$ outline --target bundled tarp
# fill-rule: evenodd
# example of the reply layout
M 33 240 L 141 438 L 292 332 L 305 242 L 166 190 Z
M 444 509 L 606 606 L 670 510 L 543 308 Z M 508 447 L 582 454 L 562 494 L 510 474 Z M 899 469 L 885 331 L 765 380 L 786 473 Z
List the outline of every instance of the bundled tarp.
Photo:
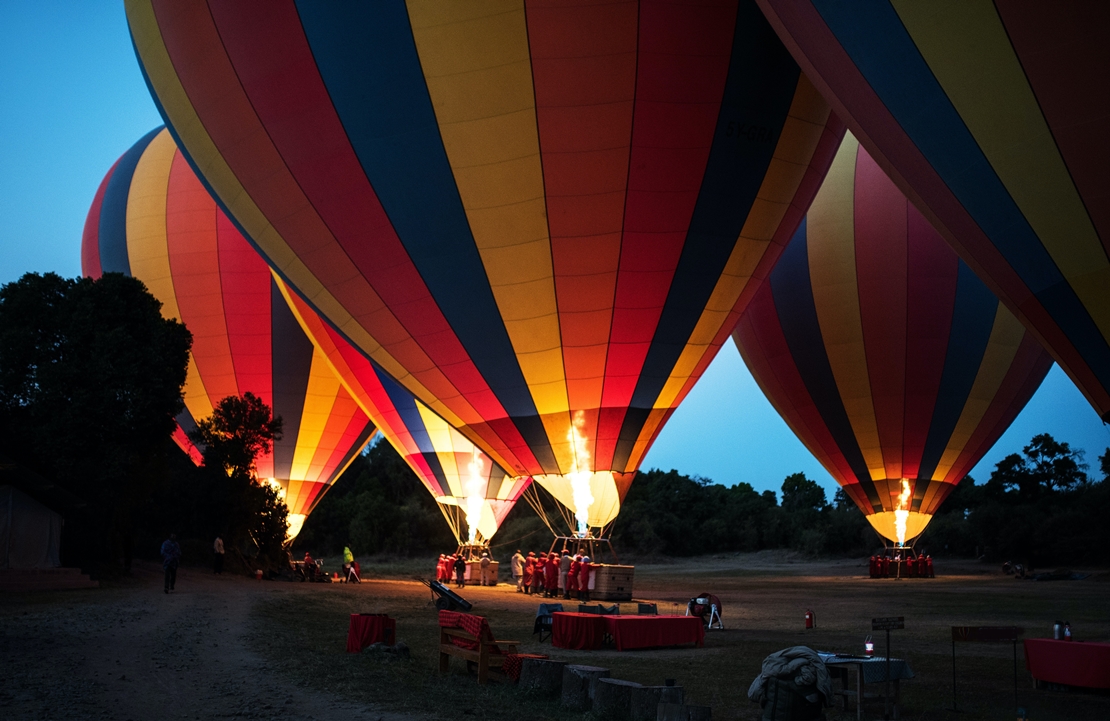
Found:
M 823 717 L 822 709 L 832 697 L 832 686 L 830 677 L 824 663 L 816 652 L 806 646 L 795 646 L 771 654 L 764 660 L 761 673 L 752 683 L 748 692 L 749 699 L 761 704 L 764 721 L 806 721 Z
M 59 551 L 63 517 L 12 486 L 2 485 L 0 489 L 0 569 L 18 569 L 51 568 L 60 567 Z

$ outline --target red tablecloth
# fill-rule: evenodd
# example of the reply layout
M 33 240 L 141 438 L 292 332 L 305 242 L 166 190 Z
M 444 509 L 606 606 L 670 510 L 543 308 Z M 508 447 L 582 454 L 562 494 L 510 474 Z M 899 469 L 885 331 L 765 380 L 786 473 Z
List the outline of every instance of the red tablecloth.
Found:
M 1051 683 L 1090 688 L 1110 688 L 1110 644 L 1058 641 L 1050 639 L 1025 639 L 1024 645 L 1027 668 L 1034 679 Z
M 648 616 L 602 616 L 603 623 L 607 631 L 612 637 L 617 650 L 671 646 L 693 643 L 699 646 L 703 646 L 705 633 L 702 618 L 695 616 Z
M 523 653 L 525 654 L 506 654 L 502 667 L 502 672 L 514 681 L 519 681 L 522 668 L 522 662 L 524 658 L 547 659 L 548 655 Z
M 605 624 L 602 616 L 595 614 L 567 612 L 554 612 L 552 616 L 552 645 L 559 648 L 586 650 L 600 649 L 605 631 Z
M 347 653 L 358 653 L 368 646 L 378 642 L 382 642 L 391 645 L 395 643 L 396 635 L 396 621 L 385 614 L 351 614 L 347 643 Z

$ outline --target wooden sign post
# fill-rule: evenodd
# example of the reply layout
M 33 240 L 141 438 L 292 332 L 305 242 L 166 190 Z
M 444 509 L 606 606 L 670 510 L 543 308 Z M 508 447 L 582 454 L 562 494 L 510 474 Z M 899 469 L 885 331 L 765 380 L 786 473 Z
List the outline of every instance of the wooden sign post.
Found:
M 886 631 L 886 650 L 885 654 L 886 660 L 886 680 L 884 696 L 884 719 L 890 719 L 890 662 L 891 658 L 890 647 L 890 631 L 895 630 L 904 629 L 904 617 L 882 617 L 872 619 L 872 631 Z M 862 698 L 857 701 L 862 704 Z

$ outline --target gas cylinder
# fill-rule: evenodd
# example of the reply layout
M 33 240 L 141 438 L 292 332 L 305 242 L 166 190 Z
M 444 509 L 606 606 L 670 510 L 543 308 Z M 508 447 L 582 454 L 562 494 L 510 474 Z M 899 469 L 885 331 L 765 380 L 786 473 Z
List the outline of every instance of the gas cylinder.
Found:
M 805 629 L 811 629 L 816 627 L 815 615 L 812 610 L 807 610 L 805 613 Z

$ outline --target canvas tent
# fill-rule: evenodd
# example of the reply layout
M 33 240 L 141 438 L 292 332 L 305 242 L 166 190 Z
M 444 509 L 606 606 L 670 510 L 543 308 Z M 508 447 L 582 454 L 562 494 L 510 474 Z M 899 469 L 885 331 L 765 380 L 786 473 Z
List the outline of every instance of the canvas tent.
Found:
M 59 549 L 62 525 L 62 516 L 10 485 L 0 485 L 0 569 L 20 569 L 51 568 L 60 567 Z

